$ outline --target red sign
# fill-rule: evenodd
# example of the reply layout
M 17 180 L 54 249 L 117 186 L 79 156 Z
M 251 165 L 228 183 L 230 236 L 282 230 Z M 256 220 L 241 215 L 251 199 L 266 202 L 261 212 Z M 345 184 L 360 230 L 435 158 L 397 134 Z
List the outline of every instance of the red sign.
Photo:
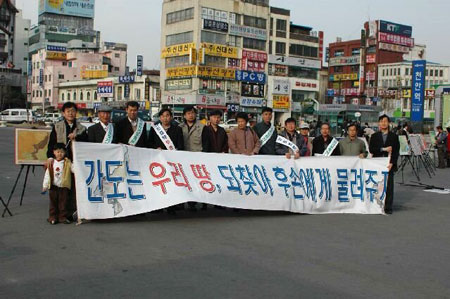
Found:
M 425 94 L 427 98 L 434 98 L 435 96 L 435 90 L 433 89 L 426 89 Z
M 257 72 L 264 72 L 265 70 L 265 63 L 263 62 L 253 61 L 245 59 L 242 59 L 242 70 L 245 70 Z
M 366 63 L 370 64 L 372 63 L 376 63 L 376 54 L 368 54 L 366 57 Z
M 385 33 L 383 32 L 379 32 L 379 42 L 383 42 L 386 43 L 399 45 L 404 46 L 411 48 L 414 47 L 414 39 L 412 38 L 407 37 L 394 34 Z
M 86 109 L 87 105 L 86 107 L 86 103 L 76 103 L 77 108 L 80 109 Z M 57 107 L 58 109 L 62 109 L 63 105 L 63 103 L 58 103 Z
M 251 51 L 246 50 L 242 50 L 242 58 L 245 59 L 253 61 L 266 63 L 268 58 L 267 53 Z
M 321 66 L 323 62 L 323 51 L 324 37 L 324 33 L 323 31 L 319 31 L 319 57 L 321 62 Z

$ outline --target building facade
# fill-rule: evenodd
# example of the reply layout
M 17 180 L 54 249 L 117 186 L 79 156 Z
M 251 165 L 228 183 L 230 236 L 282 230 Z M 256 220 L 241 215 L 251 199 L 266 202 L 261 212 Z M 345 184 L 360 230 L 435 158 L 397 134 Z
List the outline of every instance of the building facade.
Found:
M 240 1 L 226 0 L 222 1 L 208 0 L 164 0 L 162 16 L 161 51 L 161 75 L 162 105 L 172 107 L 176 116 L 181 116 L 180 112 L 186 105 L 196 105 L 202 117 L 207 114 L 208 109 L 221 109 L 227 112 L 226 116 L 231 117 L 238 111 L 242 111 L 257 115 L 267 103 L 268 32 L 270 12 L 268 0 Z
M 31 65 L 32 73 L 29 79 L 31 90 L 29 96 L 31 104 L 31 108 L 35 110 L 40 110 L 49 108 L 53 109 L 57 108 L 59 100 L 59 85 L 64 82 L 105 78 L 112 76 L 125 75 L 126 63 L 126 59 L 120 57 L 126 57 L 126 53 L 122 50 L 105 50 L 100 53 L 96 51 L 76 48 L 77 41 L 72 41 L 67 44 L 72 48 L 48 45 L 46 49 L 39 50 L 38 53 L 32 55 Z M 70 99 L 77 102 L 77 97 Z M 111 59 L 118 55 L 117 59 Z
M 323 49 L 323 32 L 319 32 L 313 31 L 311 27 L 293 24 L 290 18 L 290 11 L 282 8 L 270 7 L 270 16 L 269 47 L 268 52 L 269 56 L 268 81 L 268 106 L 273 107 L 275 114 L 275 122 L 278 124 L 284 124 L 284 120 L 292 116 L 297 119 L 306 115 L 312 116 L 318 108 L 320 86 L 319 73 L 322 67 Z
M 343 42 L 339 39 L 334 43 L 330 44 L 329 51 L 329 78 L 328 103 L 346 103 L 355 104 L 378 105 L 378 75 L 378 65 L 382 64 L 403 62 L 405 54 L 415 55 L 414 48 L 415 42 L 412 36 L 412 27 L 383 20 L 378 20 L 365 23 L 361 31 L 361 38 L 357 40 Z
M 380 64 L 378 67 L 378 95 L 380 99 L 380 104 L 384 112 L 395 118 L 410 118 L 412 90 L 411 92 L 412 78 L 412 61 L 405 61 L 397 63 Z M 437 85 L 441 85 L 450 82 L 450 66 L 431 62 L 427 62 L 426 68 L 425 87 L 424 116 L 425 120 L 431 120 L 435 118 L 435 90 Z
M 92 116 L 97 108 L 103 103 L 108 103 L 108 105 L 116 109 L 124 109 L 126 102 L 131 100 L 139 102 L 142 109 L 152 110 L 152 116 L 159 108 L 160 92 L 159 71 L 149 71 L 142 76 L 129 75 L 125 76 L 117 76 L 94 79 L 76 80 L 65 82 L 61 82 L 58 87 L 57 103 L 56 108 L 60 109 L 64 103 L 70 101 L 75 103 L 82 114 Z M 108 91 L 106 86 L 111 87 Z

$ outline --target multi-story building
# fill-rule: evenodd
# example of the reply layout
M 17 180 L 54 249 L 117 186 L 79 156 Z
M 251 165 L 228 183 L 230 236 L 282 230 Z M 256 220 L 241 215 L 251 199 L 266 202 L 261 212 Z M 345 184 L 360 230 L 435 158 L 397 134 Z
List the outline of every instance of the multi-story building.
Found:
M 76 80 L 59 83 L 57 108 L 60 109 L 65 102 L 71 101 L 75 103 L 83 115 L 93 115 L 95 109 L 104 102 L 108 102 L 111 107 L 119 109 L 123 109 L 127 101 L 133 100 L 139 102 L 142 109 L 152 110 L 152 115 L 155 114 L 159 107 L 160 93 L 159 71 L 147 71 L 141 76 L 137 76 L 133 75 L 108 77 L 99 79 Z M 104 86 L 111 86 L 110 94 L 104 92 Z
M 221 109 L 228 112 L 230 118 L 235 111 L 242 111 L 255 114 L 261 112 L 262 107 L 267 105 L 267 66 L 268 30 L 270 13 L 268 0 L 225 0 L 221 1 L 211 0 L 164 0 L 162 13 L 161 54 L 161 75 L 162 105 L 173 107 L 174 113 L 179 115 L 185 105 L 195 105 L 200 109 L 200 114 L 204 115 L 208 109 Z
M 0 68 L 13 68 L 14 49 L 15 15 L 19 12 L 11 0 L 0 1 Z
M 332 103 L 331 99 L 335 99 L 334 103 L 342 103 L 359 104 L 359 100 L 352 101 L 353 98 L 358 98 L 360 94 L 359 85 L 360 83 L 359 78 L 361 59 L 361 39 L 356 40 L 344 41 L 337 37 L 336 43 L 329 43 L 329 51 L 330 57 L 328 62 L 329 74 L 328 90 L 327 95 L 330 99 L 328 103 Z
M 75 40 L 68 43 L 69 48 L 57 46 L 48 45 L 46 49 L 39 50 L 38 53 L 32 55 L 32 74 L 29 78 L 31 87 L 31 105 L 33 109 L 57 108 L 59 99 L 59 85 L 64 82 L 81 80 L 100 79 L 115 75 L 125 75 L 126 63 L 126 53 L 122 50 L 105 50 L 100 53 L 92 50 L 87 50 L 79 47 L 79 41 Z M 75 97 L 70 100 L 76 101 L 79 99 Z
M 318 107 L 319 93 L 320 86 L 319 75 L 322 66 L 323 50 L 323 32 L 313 31 L 311 27 L 297 25 L 291 22 L 290 15 L 290 11 L 282 8 L 270 7 L 269 55 L 268 106 L 273 107 L 275 114 L 275 122 L 283 124 L 285 119 L 292 116 L 297 119 L 301 116 L 309 115 L 312 116 L 314 112 Z
M 106 60 L 110 60 L 105 62 L 109 67 L 109 73 L 114 76 L 121 76 L 125 75 L 126 71 L 127 61 L 127 44 L 122 43 L 108 42 L 103 42 L 101 48 L 100 53 L 102 53 Z
M 15 69 L 21 70 L 22 75 L 26 75 L 28 71 L 28 41 L 29 31 L 31 24 L 31 20 L 23 18 L 22 10 L 18 10 L 18 11 L 15 17 L 14 43 L 13 52 L 14 53 L 13 58 L 13 63 Z
M 396 118 L 409 118 L 411 109 L 412 63 L 411 61 L 402 61 L 404 62 L 381 64 L 378 65 L 378 95 L 384 112 Z M 424 115 L 425 121 L 432 121 L 435 116 L 435 86 L 450 82 L 450 66 L 427 61 L 426 67 L 425 88 Z
M 344 103 L 374 105 L 378 103 L 379 98 L 377 93 L 378 85 L 378 65 L 383 64 L 400 62 L 404 60 L 404 55 L 410 53 L 414 47 L 414 40 L 412 37 L 412 26 L 398 24 L 381 20 L 366 22 L 361 32 L 361 39 L 343 42 L 339 40 L 335 43 L 330 44 L 329 51 L 329 80 L 328 103 Z
M 30 29 L 29 48 L 30 57 L 42 49 L 46 49 L 47 45 L 66 47 L 68 42 L 74 40 L 80 40 L 84 48 L 99 49 L 100 36 L 100 32 L 94 30 L 94 24 L 95 0 L 52 1 L 50 0 L 41 0 L 39 3 L 39 8 L 38 25 Z

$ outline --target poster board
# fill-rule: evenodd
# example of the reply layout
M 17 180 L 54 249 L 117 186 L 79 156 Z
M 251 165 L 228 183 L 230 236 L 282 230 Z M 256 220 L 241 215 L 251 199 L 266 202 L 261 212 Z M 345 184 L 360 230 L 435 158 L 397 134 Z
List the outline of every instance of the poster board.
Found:
M 15 130 L 15 165 L 42 165 L 46 162 L 47 158 L 47 149 L 48 143 L 50 136 L 51 131 L 42 129 L 19 129 L 19 128 Z
M 400 146 L 400 148 L 399 152 L 400 156 L 406 156 L 410 155 L 410 147 L 408 143 L 408 141 L 405 135 L 400 135 L 399 137 L 398 135 Z

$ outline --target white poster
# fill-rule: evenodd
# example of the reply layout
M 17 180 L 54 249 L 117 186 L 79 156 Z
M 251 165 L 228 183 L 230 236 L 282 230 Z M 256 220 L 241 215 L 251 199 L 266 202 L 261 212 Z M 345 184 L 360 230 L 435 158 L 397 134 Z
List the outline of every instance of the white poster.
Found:
M 283 156 L 256 156 L 152 150 L 122 145 L 111 145 L 77 142 L 73 144 L 74 156 L 74 168 L 76 180 L 78 216 L 82 219 L 103 219 L 121 217 L 148 212 L 191 201 L 242 209 L 285 211 L 313 214 L 340 213 L 383 214 L 386 191 L 388 158 L 362 159 L 355 157 L 312 157 L 288 160 Z

